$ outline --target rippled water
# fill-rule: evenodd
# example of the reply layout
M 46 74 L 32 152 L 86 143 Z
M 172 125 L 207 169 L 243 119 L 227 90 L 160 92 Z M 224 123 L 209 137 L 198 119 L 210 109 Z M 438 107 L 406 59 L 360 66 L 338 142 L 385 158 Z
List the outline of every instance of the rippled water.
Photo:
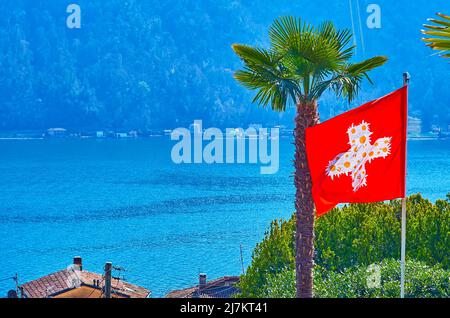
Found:
M 83 256 L 84 268 L 100 273 L 106 260 L 125 268 L 124 276 L 129 281 L 151 289 L 154 296 L 161 296 L 173 289 L 187 287 L 196 283 L 199 272 L 206 272 L 210 278 L 226 275 L 237 275 L 241 273 L 240 244 L 243 248 L 245 266 L 250 263 L 252 249 L 262 237 L 271 220 L 278 218 L 288 218 L 293 211 L 292 161 L 293 149 L 289 139 L 281 139 L 280 170 L 277 175 L 265 176 L 259 174 L 259 165 L 174 165 L 170 159 L 171 142 L 166 138 L 129 140 L 70 140 L 0 141 L 0 258 L 2 262 L 0 269 L 0 279 L 19 273 L 21 283 L 66 267 L 75 255 Z M 450 141 L 411 141 L 409 145 L 409 166 L 408 185 L 410 193 L 420 192 L 432 200 L 443 198 L 450 190 Z M 12 281 L 0 281 L 0 291 L 2 295 L 14 286 Z

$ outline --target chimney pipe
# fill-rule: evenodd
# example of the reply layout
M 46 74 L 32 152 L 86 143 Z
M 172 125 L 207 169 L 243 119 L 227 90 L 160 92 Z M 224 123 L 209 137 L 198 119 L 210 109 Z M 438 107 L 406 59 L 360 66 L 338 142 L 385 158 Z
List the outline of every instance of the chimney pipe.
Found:
M 16 290 L 9 290 L 7 294 L 7 298 L 10 299 L 14 299 L 18 298 L 18 295 Z
M 82 258 L 80 256 L 76 256 L 75 258 L 74 256 L 73 263 L 77 269 L 78 268 L 81 272 L 82 270 Z
M 105 275 L 104 294 L 104 298 L 111 298 L 111 294 L 112 286 L 111 288 L 112 274 L 112 264 L 111 262 L 107 262 L 104 269 L 105 271 Z
M 199 276 L 199 290 L 205 289 L 204 288 L 206 285 L 207 279 L 207 275 L 203 273 L 202 272 Z

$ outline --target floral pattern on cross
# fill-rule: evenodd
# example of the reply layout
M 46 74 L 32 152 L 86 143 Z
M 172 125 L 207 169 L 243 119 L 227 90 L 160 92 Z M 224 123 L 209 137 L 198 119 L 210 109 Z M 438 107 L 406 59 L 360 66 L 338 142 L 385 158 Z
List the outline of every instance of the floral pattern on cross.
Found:
M 347 132 L 349 140 L 350 149 L 347 151 L 338 155 L 331 161 L 329 163 L 326 170 L 327 175 L 333 179 L 342 175 L 351 176 L 353 191 L 356 192 L 361 188 L 367 186 L 367 179 L 366 164 L 377 158 L 387 158 L 391 153 L 391 137 L 385 137 L 378 139 L 371 145 L 371 135 L 373 134 L 370 130 L 370 124 L 362 120 L 362 123 L 356 126 L 352 125 Z

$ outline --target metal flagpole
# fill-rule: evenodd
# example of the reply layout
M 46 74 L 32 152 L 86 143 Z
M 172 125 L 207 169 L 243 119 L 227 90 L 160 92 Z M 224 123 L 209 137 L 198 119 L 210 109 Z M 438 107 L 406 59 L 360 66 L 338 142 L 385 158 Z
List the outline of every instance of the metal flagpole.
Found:
M 405 297 L 405 273 L 406 251 L 406 218 L 407 214 L 406 211 L 406 181 L 407 159 L 407 146 L 405 150 L 405 196 L 402 200 L 402 204 L 401 227 L 401 288 L 400 297 L 403 298 Z M 408 72 L 403 73 L 404 86 L 406 86 L 409 84 L 410 76 Z M 407 101 L 406 117 L 408 115 L 408 99 Z M 406 118 L 406 122 L 408 123 L 408 118 Z M 406 144 L 407 145 L 407 141 Z

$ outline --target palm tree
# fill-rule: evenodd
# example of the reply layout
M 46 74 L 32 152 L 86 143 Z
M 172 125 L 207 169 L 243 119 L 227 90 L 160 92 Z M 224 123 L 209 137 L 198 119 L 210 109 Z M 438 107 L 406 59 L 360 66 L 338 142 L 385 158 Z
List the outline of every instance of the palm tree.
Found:
M 352 101 L 358 92 L 364 79 L 371 81 L 368 75 L 369 71 L 382 65 L 387 61 L 387 57 L 375 57 L 359 63 L 350 63 L 355 47 L 349 44 L 352 36 L 349 30 L 336 30 L 331 22 L 324 23 L 318 27 L 314 27 L 294 17 L 283 17 L 275 21 L 268 31 L 271 45 L 269 49 L 258 48 L 237 44 L 232 46 L 235 53 L 241 58 L 245 65 L 243 69 L 236 72 L 234 76 L 244 87 L 257 92 L 253 101 L 263 106 L 271 105 L 274 111 L 285 111 L 288 104 L 296 105 L 296 113 L 294 135 L 295 139 L 294 182 L 296 189 L 295 207 L 296 211 L 296 275 L 297 297 L 304 298 L 313 298 L 313 283 L 314 227 L 315 216 L 312 195 L 312 184 L 306 155 L 305 130 L 318 123 L 318 100 L 325 91 L 331 90 L 338 96 Z
M 427 38 L 421 39 L 430 47 L 435 50 L 441 51 L 443 57 L 450 58 L 450 16 L 445 15 L 441 13 L 437 13 L 438 16 L 442 18 L 442 20 L 436 19 L 429 19 L 427 20 L 434 23 L 438 25 L 423 25 L 428 30 L 422 30 L 422 33 L 428 35 L 435 36 L 438 38 Z

